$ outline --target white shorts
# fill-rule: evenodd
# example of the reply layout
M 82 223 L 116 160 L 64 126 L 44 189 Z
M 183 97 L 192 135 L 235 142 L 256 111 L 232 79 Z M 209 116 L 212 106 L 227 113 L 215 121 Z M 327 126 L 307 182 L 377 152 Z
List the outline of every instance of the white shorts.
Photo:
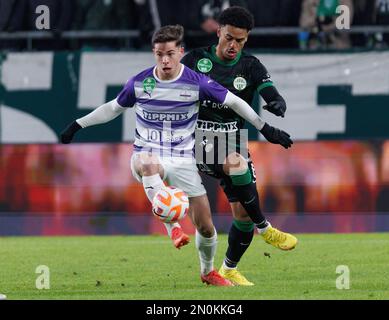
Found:
M 159 157 L 159 162 L 163 168 L 164 174 L 163 180 L 167 182 L 171 186 L 177 187 L 187 193 L 188 197 L 195 197 L 205 195 L 206 191 L 203 184 L 196 165 L 194 159 L 182 158 L 163 158 Z M 136 172 L 134 164 L 136 157 L 139 153 L 134 153 L 131 158 L 131 170 L 134 177 L 142 184 L 142 177 Z

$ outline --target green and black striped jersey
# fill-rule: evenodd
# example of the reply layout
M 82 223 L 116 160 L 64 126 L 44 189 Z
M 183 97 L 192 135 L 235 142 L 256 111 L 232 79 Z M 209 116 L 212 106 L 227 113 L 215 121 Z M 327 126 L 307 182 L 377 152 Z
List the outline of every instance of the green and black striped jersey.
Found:
M 212 46 L 205 48 L 201 48 L 190 51 L 182 60 L 183 64 L 195 71 L 205 74 L 251 105 L 254 97 L 256 93 L 266 87 L 273 85 L 270 75 L 262 63 L 255 57 L 242 51 L 233 61 L 226 62 L 217 57 L 216 52 L 216 46 Z M 201 104 L 197 128 L 201 130 L 219 132 L 233 132 L 243 128 L 245 121 L 233 111 L 226 106 L 210 100 L 203 100 Z

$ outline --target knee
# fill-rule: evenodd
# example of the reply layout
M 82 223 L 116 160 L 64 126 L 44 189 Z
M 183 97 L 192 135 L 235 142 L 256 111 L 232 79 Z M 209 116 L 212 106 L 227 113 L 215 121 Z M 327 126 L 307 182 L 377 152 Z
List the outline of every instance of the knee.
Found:
M 234 220 L 245 222 L 252 221 L 250 217 L 244 207 L 238 202 L 236 203 L 231 203 L 232 213 Z
M 248 165 L 247 162 L 241 154 L 234 152 L 227 156 L 224 164 L 223 167 L 224 172 L 228 175 L 232 175 L 238 173 L 244 172 L 248 169 Z
M 251 221 L 251 219 L 249 215 L 245 212 L 241 212 L 233 214 L 233 218 L 238 221 L 245 221 L 243 222 Z
M 212 237 L 214 235 L 215 231 L 215 229 L 213 223 L 211 219 L 198 219 L 194 218 L 193 221 L 196 229 L 203 237 L 208 238 Z
M 214 226 L 212 220 L 212 218 L 210 217 L 199 216 L 195 214 L 195 211 L 192 206 L 190 206 L 189 213 L 190 219 L 191 217 L 192 222 L 196 229 L 198 233 L 199 233 L 204 237 L 209 238 L 213 236 L 214 234 Z
M 200 225 L 196 226 L 197 231 L 204 237 L 206 238 L 210 238 L 214 236 L 215 234 L 215 230 L 213 224 L 209 225 Z

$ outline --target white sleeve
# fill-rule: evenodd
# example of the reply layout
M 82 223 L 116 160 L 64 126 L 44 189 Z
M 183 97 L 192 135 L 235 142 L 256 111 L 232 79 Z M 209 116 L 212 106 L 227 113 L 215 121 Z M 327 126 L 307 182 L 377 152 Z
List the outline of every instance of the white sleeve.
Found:
M 264 127 L 265 123 L 259 116 L 251 107 L 251 106 L 242 99 L 237 96 L 229 91 L 228 92 L 225 99 L 224 104 L 231 108 L 234 111 L 243 118 L 250 123 L 259 130 L 260 130 Z
M 124 112 L 128 108 L 121 107 L 118 103 L 116 99 L 115 99 L 99 107 L 92 112 L 85 116 L 76 120 L 79 125 L 84 128 L 91 126 L 108 122 L 114 119 Z

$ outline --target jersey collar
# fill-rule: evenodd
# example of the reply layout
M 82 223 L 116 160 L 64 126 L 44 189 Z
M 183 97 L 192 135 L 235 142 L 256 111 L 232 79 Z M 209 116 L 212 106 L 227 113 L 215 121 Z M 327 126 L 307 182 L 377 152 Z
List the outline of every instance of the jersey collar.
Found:
M 236 64 L 240 59 L 242 52 L 243 51 L 240 51 L 234 60 L 227 62 L 223 60 L 222 60 L 217 56 L 216 51 L 216 45 L 212 45 L 210 55 L 212 59 L 213 60 L 218 63 L 222 65 L 228 66 L 232 66 Z
M 181 62 L 181 69 L 179 73 L 174 79 L 166 80 L 162 80 L 157 76 L 157 72 L 156 71 L 157 67 L 155 66 L 153 70 L 153 75 L 156 80 L 161 83 L 171 83 L 176 81 L 181 78 L 181 77 L 183 73 L 185 68 L 183 64 Z

